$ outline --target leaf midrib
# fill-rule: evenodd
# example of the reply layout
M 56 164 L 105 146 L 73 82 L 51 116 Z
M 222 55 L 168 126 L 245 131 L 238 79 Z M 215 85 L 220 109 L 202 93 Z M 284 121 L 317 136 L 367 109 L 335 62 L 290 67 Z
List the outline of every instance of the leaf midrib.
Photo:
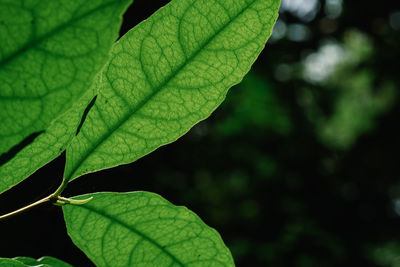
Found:
M 147 97 L 140 102 L 135 108 L 130 111 L 113 127 L 105 134 L 98 139 L 99 141 L 90 148 L 87 153 L 86 152 L 72 169 L 70 173 L 63 179 L 68 182 L 73 178 L 75 173 L 79 168 L 96 149 L 106 140 L 119 128 L 127 121 L 148 102 L 155 96 L 175 77 L 194 59 L 202 52 L 204 48 L 208 46 L 214 39 L 217 36 L 236 20 L 258 0 L 255 0 L 246 6 L 227 23 L 212 35 L 204 44 L 200 46 L 198 50 L 193 53 L 182 65 L 177 68 L 175 72 L 170 75 L 162 84 Z
M 120 220 L 102 211 L 90 206 L 86 205 L 78 205 L 74 207 L 78 207 L 86 209 L 90 211 L 98 214 L 101 216 L 103 216 L 113 222 L 118 224 L 127 229 L 131 231 L 147 241 L 162 251 L 167 255 L 175 262 L 181 266 L 185 267 L 185 264 L 181 262 L 178 258 L 161 245 L 155 240 L 144 233 L 140 231 Z
M 28 50 L 37 46 L 44 41 L 57 34 L 70 26 L 87 17 L 103 9 L 113 5 L 116 5 L 120 2 L 108 2 L 97 7 L 77 17 L 72 18 L 66 22 L 54 28 L 54 29 L 43 35 L 26 44 L 18 50 L 12 53 L 0 61 L 0 68 L 6 65 L 16 58 L 28 51 Z

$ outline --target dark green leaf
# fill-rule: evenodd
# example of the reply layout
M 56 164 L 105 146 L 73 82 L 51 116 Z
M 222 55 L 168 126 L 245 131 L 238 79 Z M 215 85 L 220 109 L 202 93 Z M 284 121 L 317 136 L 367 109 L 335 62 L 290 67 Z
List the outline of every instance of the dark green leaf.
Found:
M 15 267 L 25 267 L 28 266 L 19 261 L 12 259 L 0 258 L 0 266 Z

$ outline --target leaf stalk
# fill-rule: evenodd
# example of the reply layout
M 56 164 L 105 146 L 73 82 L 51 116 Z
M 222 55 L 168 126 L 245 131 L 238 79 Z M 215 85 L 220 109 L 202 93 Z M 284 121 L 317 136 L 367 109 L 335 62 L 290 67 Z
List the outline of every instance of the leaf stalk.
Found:
M 6 214 L 0 216 L 0 221 L 23 212 L 27 210 L 40 205 L 44 203 L 48 202 L 52 200 L 52 195 L 50 195 L 46 197 L 35 202 L 24 207 Z
M 68 204 L 78 205 L 82 205 L 90 201 L 93 197 L 91 197 L 87 199 L 80 200 L 76 200 L 69 198 L 62 197 L 60 196 L 61 194 L 65 189 L 68 183 L 67 179 L 63 179 L 62 183 L 61 184 L 54 193 L 51 194 L 46 197 L 35 202 L 24 207 L 0 216 L 0 221 L 21 213 L 35 207 L 45 203 L 48 202 L 52 202 L 56 205 L 61 206 Z

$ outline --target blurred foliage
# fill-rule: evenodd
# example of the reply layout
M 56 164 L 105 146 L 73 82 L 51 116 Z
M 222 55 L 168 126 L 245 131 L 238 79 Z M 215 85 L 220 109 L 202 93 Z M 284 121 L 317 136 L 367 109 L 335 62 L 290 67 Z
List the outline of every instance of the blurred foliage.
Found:
M 318 52 L 308 55 L 304 62 L 305 68 L 304 78 L 313 83 L 320 83 L 324 86 L 318 90 L 330 90 L 331 108 L 329 114 L 323 114 L 318 106 L 318 100 L 314 99 L 312 89 L 308 88 L 303 89 L 303 99 L 306 110 L 312 123 L 315 123 L 317 133 L 324 144 L 332 148 L 345 149 L 352 145 L 360 135 L 374 127 L 376 117 L 389 110 L 395 101 L 396 97 L 396 88 L 393 81 L 387 81 L 377 86 L 374 83 L 376 74 L 368 67 L 363 67 L 364 63 L 372 58 L 373 48 L 370 40 L 363 34 L 356 30 L 350 30 L 344 33 L 343 42 L 323 44 Z
M 217 133 L 224 137 L 244 134 L 248 131 L 256 131 L 267 130 L 275 132 L 279 134 L 287 134 L 291 129 L 291 125 L 285 108 L 276 97 L 275 90 L 263 77 L 251 71 L 238 86 L 233 89 L 233 93 L 228 94 L 224 104 L 224 108 L 227 114 L 225 118 L 220 118 L 218 123 L 215 127 Z
M 371 254 L 371 259 L 375 262 L 380 266 L 395 267 L 400 267 L 400 242 L 395 242 L 391 241 L 393 242 L 388 242 L 379 247 L 372 249 Z

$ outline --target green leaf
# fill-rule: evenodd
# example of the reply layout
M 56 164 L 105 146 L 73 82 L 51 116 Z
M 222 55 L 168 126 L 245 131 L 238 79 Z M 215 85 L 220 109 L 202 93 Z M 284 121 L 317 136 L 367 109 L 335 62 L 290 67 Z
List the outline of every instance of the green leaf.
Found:
M 65 205 L 63 209 L 68 233 L 75 244 L 98 266 L 216 266 L 234 266 L 231 254 L 224 244 L 219 234 L 213 229 L 209 227 L 196 215 L 184 207 L 175 206 L 157 194 L 146 192 L 132 192 L 130 193 L 98 193 L 81 196 L 77 199 L 87 198 L 93 195 L 94 199 L 83 205 Z
M 15 267 L 25 267 L 28 266 L 18 261 L 13 259 L 1 258 L 0 259 L 0 266 Z
M 46 256 L 37 260 L 38 263 L 41 264 L 45 264 L 56 267 L 71 267 L 73 266 L 59 259 L 52 257 Z
M 13 259 L 23 264 L 22 266 L 42 266 L 61 267 L 71 267 L 73 266 L 69 264 L 58 259 L 53 257 L 46 256 L 41 258 L 36 260 L 36 259 L 29 257 L 17 257 Z M 1 267 L 1 263 L 0 265 Z
M 209 116 L 223 100 L 229 88 L 240 82 L 262 50 L 277 18 L 280 0 L 174 0 L 129 32 L 113 47 L 111 60 L 104 70 L 99 96 L 79 134 L 67 149 L 67 160 L 65 174 L 67 180 L 98 170 L 132 162 L 161 146 L 174 141 L 188 131 L 193 125 Z
M 16 257 L 12 259 L 15 260 L 16 260 L 26 265 L 37 265 L 37 260 L 33 258 L 29 257 Z
M 0 155 L 15 147 L 32 134 L 46 130 L 52 121 L 71 107 L 72 103 L 80 97 L 89 87 L 94 77 L 101 69 L 109 57 L 109 52 L 113 43 L 118 36 L 118 31 L 122 20 L 121 15 L 131 0 L 95 0 L 91 1 L 81 0 L 0 0 L 0 141 Z
M 83 113 L 88 104 L 97 92 L 94 87 L 85 92 L 84 96 L 79 99 L 72 107 L 72 108 L 65 113 L 51 124 L 45 132 L 37 137 L 33 142 L 24 148 L 14 157 L 2 165 L 0 163 L 0 194 L 22 181 L 38 169 L 59 155 L 65 150 L 66 146 L 72 139 L 75 135 Z
M 75 88 L 80 90 L 85 89 L 84 95 L 77 100 L 69 110 L 50 123 L 45 130 L 36 136 L 31 142 L 24 145 L 19 144 L 0 156 L 0 194 L 22 181 L 38 169 L 59 155 L 65 150 L 66 146 L 74 137 L 82 117 L 83 112 L 97 92 L 98 85 L 95 85 L 93 89 L 83 88 Z M 43 43 L 54 38 L 60 38 L 72 30 L 82 27 L 81 23 L 88 23 L 85 27 L 97 35 L 101 32 L 102 37 L 98 41 L 94 50 L 86 55 L 73 57 L 70 58 L 71 62 L 93 62 L 93 68 L 88 68 L 92 65 L 82 65 L 80 71 L 85 72 L 90 76 L 103 64 L 109 50 L 113 41 L 117 37 L 118 28 L 121 22 L 121 14 L 129 1 L 111 0 L 93 1 L 93 3 L 84 2 L 79 9 L 82 13 L 85 9 L 90 13 L 81 15 L 81 20 L 72 21 L 72 19 L 63 24 L 66 29 L 59 29 L 59 33 L 47 36 L 47 39 L 43 39 Z M 18 63 L 22 69 L 27 56 L 31 54 L 38 55 L 35 49 L 41 45 L 37 42 L 36 47 L 31 47 L 29 51 L 21 50 L 21 55 L 17 56 L 10 64 L 13 66 Z M 0 82 L 9 65 L 2 66 L 0 60 Z M 85 39 L 87 37 L 78 35 L 74 38 L 83 38 L 81 42 L 74 41 L 75 47 L 77 50 L 79 47 L 78 43 L 90 41 Z M 0 118 L 6 115 L 7 109 L 0 109 Z M 8 99 L 2 97 L 3 91 L 0 90 L 0 104 Z M 6 132 L 0 122 L 1 131 L 0 136 Z M 82 81 L 75 84 L 77 86 L 80 84 L 89 86 L 89 82 L 81 83 Z M 41 60 L 41 57 L 33 57 L 33 60 Z M 53 107 L 56 105 L 50 101 L 49 105 Z M 102 19 L 101 23 L 96 24 L 98 19 Z M 25 104 L 30 105 L 30 101 L 26 100 Z M 0 6 L 6 2 L 0 0 Z M 0 137 L 1 142 L 7 139 Z M 103 27 L 109 27 L 103 32 Z M 70 4 L 77 1 L 71 1 L 67 4 Z M 91 57 L 96 57 L 96 60 L 92 60 Z M 74 86 L 71 92 L 76 91 Z M 65 90 L 72 89 L 67 86 Z M 18 87 L 14 88 L 18 93 Z M 0 39 L 2 36 L 0 29 Z M 74 78 L 79 79 L 79 75 Z M 44 102 L 49 100 L 42 99 Z

